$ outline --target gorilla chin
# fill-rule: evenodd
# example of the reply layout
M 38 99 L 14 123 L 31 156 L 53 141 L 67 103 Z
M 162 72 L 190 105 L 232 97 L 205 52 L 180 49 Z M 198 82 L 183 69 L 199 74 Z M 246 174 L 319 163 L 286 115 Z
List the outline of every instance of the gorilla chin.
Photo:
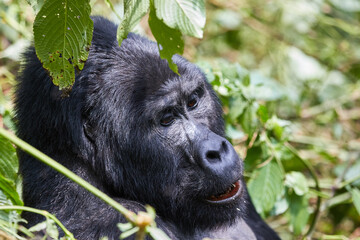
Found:
M 77 74 L 71 93 L 66 98 L 54 84 L 36 55 L 35 49 L 31 46 L 23 55 L 24 61 L 18 79 L 15 103 L 18 136 L 50 156 L 133 212 L 144 211 L 147 203 L 156 209 L 156 225 L 174 240 L 201 240 L 205 238 L 235 240 L 252 239 L 265 240 L 279 239 L 275 232 L 260 218 L 251 202 L 243 177 L 243 164 L 232 145 L 225 137 L 223 113 L 219 99 L 201 70 L 177 54 L 172 59 L 178 65 L 179 75 L 174 73 L 169 67 L 167 61 L 160 58 L 157 44 L 130 32 L 119 48 L 116 36 L 117 26 L 104 18 L 93 16 L 94 30 L 89 55 L 83 69 Z M 121 232 L 117 226 L 118 222 L 125 223 L 126 219 L 118 212 L 64 176 L 24 152 L 19 151 L 20 172 L 23 178 L 23 199 L 26 206 L 45 210 L 55 215 L 78 240 L 95 240 L 106 236 L 110 240 L 118 239 Z M 28 222 L 28 228 L 46 219 L 42 216 L 24 211 L 22 215 Z M 131 236 L 125 239 L 135 239 Z

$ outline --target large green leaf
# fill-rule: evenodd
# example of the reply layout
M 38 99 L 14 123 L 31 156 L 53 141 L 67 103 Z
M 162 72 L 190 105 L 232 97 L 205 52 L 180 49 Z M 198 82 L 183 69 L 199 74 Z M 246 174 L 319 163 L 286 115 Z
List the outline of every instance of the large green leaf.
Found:
M 154 0 L 154 4 L 156 9 L 156 14 L 159 19 L 163 20 L 165 24 L 172 28 L 175 28 L 188 35 L 200 38 L 202 38 L 203 34 L 203 29 L 205 25 L 206 18 L 205 13 L 205 7 L 204 0 Z
M 255 206 L 258 212 L 262 215 L 271 210 L 276 202 L 277 196 L 281 196 L 280 195 L 283 189 L 283 174 L 280 168 L 276 162 L 272 161 L 263 167 L 259 169 L 254 171 L 248 183 L 249 194 L 253 200 Z
M 122 21 L 119 25 L 117 31 L 117 37 L 119 44 L 120 46 L 122 42 L 125 38 L 126 38 L 128 34 L 138 23 L 141 19 L 149 10 L 150 5 L 150 1 L 148 0 L 125 0 L 124 3 L 124 15 Z
M 184 44 L 181 33 L 179 30 L 171 28 L 164 24 L 162 20 L 158 19 L 155 13 L 155 9 L 152 5 L 151 8 L 148 22 L 152 32 L 159 46 L 160 53 L 160 57 L 167 60 L 170 68 L 176 73 L 178 73 L 178 69 L 176 65 L 172 60 L 173 55 L 177 53 L 182 55 L 184 48 Z
M 88 50 L 91 43 L 93 26 L 93 22 L 90 18 L 90 14 L 91 10 L 89 0 L 47 0 L 37 15 L 34 24 L 34 39 L 36 52 L 43 65 L 49 72 L 55 85 L 59 85 L 60 89 L 69 87 L 75 82 L 75 68 L 83 69 L 84 62 L 88 56 Z

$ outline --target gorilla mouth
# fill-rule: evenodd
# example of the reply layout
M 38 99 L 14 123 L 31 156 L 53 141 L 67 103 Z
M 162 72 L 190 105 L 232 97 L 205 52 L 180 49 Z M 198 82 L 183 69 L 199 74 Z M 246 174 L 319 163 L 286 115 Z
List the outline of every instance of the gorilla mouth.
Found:
M 242 190 L 240 180 L 238 180 L 229 187 L 225 192 L 215 195 L 213 195 L 206 199 L 207 202 L 215 204 L 220 204 L 227 203 L 236 199 L 241 194 Z

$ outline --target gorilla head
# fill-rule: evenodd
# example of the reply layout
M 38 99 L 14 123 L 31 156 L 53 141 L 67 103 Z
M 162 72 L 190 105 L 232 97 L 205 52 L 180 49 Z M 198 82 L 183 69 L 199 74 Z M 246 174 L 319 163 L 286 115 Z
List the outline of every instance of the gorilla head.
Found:
M 179 56 L 172 57 L 179 70 L 179 76 L 170 70 L 166 61 L 159 58 L 157 44 L 131 33 L 119 48 L 116 39 L 116 26 L 103 18 L 94 18 L 94 32 L 89 57 L 83 69 L 78 75 L 69 98 L 62 98 L 61 93 L 53 84 L 31 48 L 25 56 L 26 62 L 19 79 L 17 98 L 18 135 L 52 157 L 132 210 L 137 211 L 145 204 L 153 206 L 157 212 L 157 221 L 176 239 L 198 239 L 196 232 L 230 226 L 245 216 L 248 199 L 245 186 L 242 181 L 242 163 L 231 144 L 225 139 L 221 105 L 205 76 L 197 67 Z M 48 210 L 53 213 L 69 227 L 79 239 L 94 239 L 103 235 L 119 237 L 115 224 L 122 220 L 120 215 L 59 174 L 25 154 L 20 154 L 20 162 L 24 185 L 24 200 L 26 205 Z M 254 215 L 257 225 L 269 230 L 252 208 L 250 216 Z M 32 225 L 41 219 L 30 214 L 26 216 Z
M 104 159 L 107 163 L 102 171 L 106 174 L 104 181 L 110 185 L 115 195 L 154 206 L 158 214 L 168 220 L 175 220 L 177 225 L 189 230 L 194 226 L 209 227 L 223 223 L 228 224 L 239 213 L 237 209 L 241 209 L 241 193 L 243 188 L 240 181 L 242 168 L 241 161 L 231 145 L 224 137 L 224 126 L 221 106 L 218 99 L 203 74 L 197 67 L 178 56 L 174 56 L 174 61 L 178 66 L 180 75 L 175 74 L 168 66 L 166 61 L 159 59 L 157 45 L 131 33 L 118 50 L 107 53 L 107 57 L 99 63 L 98 52 L 92 52 L 84 70 L 96 68 L 103 73 L 94 78 L 83 72 L 79 79 L 86 91 L 84 110 L 85 133 L 97 154 L 95 168 L 99 163 L 99 159 Z

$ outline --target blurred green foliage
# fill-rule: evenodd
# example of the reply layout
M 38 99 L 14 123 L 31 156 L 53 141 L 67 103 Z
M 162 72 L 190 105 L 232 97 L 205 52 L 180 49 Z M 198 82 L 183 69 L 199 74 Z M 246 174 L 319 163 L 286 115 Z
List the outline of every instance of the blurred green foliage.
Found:
M 259 212 L 284 239 L 295 239 L 306 234 L 313 239 L 355 239 L 360 237 L 360 44 L 360 1 L 354 0 L 207 0 L 207 19 L 203 39 L 185 38 L 185 57 L 198 64 L 204 71 L 220 97 L 224 106 L 227 135 L 244 160 L 249 191 Z M 13 129 L 11 96 L 18 67 L 19 55 L 24 45 L 30 44 L 32 33 L 31 27 L 34 17 L 31 7 L 27 7 L 23 0 L 3 0 L 0 4 L 0 125 Z M 116 16 L 102 2 L 93 0 L 93 14 L 108 16 L 117 22 Z M 141 21 L 134 31 L 145 34 L 150 30 Z M 0 205 L 9 202 L 8 198 L 1 197 Z M 119 5 L 113 0 L 115 10 Z

